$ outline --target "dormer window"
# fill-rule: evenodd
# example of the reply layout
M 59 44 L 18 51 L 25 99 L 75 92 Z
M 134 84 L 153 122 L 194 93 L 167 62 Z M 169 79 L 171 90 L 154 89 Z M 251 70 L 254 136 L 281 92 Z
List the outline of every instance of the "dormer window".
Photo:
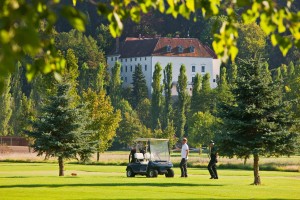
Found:
M 190 46 L 189 49 L 190 52 L 194 52 L 195 51 L 195 47 L 194 46 Z
M 183 52 L 183 48 L 180 44 L 178 47 L 178 52 L 181 53 Z
M 166 47 L 166 52 L 171 52 L 171 47 L 172 46 L 168 45 Z

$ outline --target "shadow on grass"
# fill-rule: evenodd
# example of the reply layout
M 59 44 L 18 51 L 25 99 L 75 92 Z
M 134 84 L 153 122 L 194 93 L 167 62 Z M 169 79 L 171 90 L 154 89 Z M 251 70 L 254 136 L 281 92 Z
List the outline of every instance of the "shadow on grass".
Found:
M 162 187 L 172 187 L 181 186 L 179 187 L 186 186 L 190 187 L 209 186 L 215 187 L 218 186 L 225 186 L 221 184 L 202 184 L 182 183 L 94 183 L 92 184 L 25 184 L 5 185 L 1 185 L 0 188 L 34 188 L 47 187 L 51 188 L 68 187 L 86 187 L 84 186 L 93 187 L 114 187 L 127 186 L 134 187 L 143 186 Z

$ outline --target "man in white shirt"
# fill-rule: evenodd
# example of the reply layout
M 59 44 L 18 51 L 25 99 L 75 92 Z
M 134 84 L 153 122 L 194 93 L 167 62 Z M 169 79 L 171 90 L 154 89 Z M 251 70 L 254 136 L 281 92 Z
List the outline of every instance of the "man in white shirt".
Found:
M 183 138 L 182 142 L 181 157 L 180 167 L 181 171 L 181 177 L 188 177 L 187 172 L 187 163 L 189 151 L 189 148 L 187 144 L 187 138 Z

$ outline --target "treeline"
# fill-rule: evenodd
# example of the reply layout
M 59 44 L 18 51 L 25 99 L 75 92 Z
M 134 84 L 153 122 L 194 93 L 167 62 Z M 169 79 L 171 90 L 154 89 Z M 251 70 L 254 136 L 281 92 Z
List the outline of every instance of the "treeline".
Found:
M 300 95 L 300 63 L 283 64 L 270 72 L 267 61 L 257 56 L 222 67 L 220 75 L 217 80 L 218 87 L 210 88 L 210 74 L 195 76 L 192 92 L 187 91 L 188 80 L 185 66 L 181 65 L 176 87 L 178 96 L 172 97 L 172 63 L 162 67 L 158 62 L 155 66 L 152 84 L 152 94 L 148 94 L 145 77 L 139 64 L 134 70 L 132 87 L 122 89 L 121 72 L 121 64 L 116 62 L 111 71 L 107 69 L 102 51 L 98 48 L 96 40 L 73 30 L 68 33 L 55 33 L 56 45 L 60 50 L 60 55 L 66 59 L 66 67 L 61 74 L 49 75 L 43 75 L 39 73 L 31 83 L 27 83 L 24 74 L 24 64 L 18 63 L 14 74 L 5 78 L 5 87 L 0 99 L 0 135 L 18 135 L 25 136 L 38 154 L 47 157 L 57 157 L 59 165 L 59 175 L 64 176 L 64 159 L 76 158 L 82 162 L 88 162 L 93 154 L 97 151 L 97 161 L 101 152 L 111 148 L 119 149 L 131 145 L 135 138 L 140 137 L 169 138 L 171 149 L 182 136 L 188 136 L 190 146 L 199 147 L 206 145 L 212 139 L 217 141 L 221 155 L 231 157 L 235 156 L 246 159 L 253 155 L 255 164 L 254 171 L 259 179 L 258 164 L 259 156 L 293 155 L 299 148 L 299 129 L 300 109 L 299 105 Z

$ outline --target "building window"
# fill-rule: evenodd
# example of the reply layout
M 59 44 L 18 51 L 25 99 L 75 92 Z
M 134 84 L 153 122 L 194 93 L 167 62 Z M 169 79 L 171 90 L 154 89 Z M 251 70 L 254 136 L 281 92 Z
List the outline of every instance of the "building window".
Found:
M 213 82 L 216 82 L 216 79 L 213 79 Z
M 125 62 L 127 62 L 127 58 L 126 57 Z
M 171 47 L 172 46 L 168 45 L 166 47 L 166 52 L 171 52 Z
M 125 72 L 127 72 L 127 65 L 125 68 Z
M 190 52 L 194 52 L 195 51 L 195 47 L 194 46 L 190 46 L 189 49 Z
M 127 77 L 125 77 L 125 82 L 127 82 Z
M 122 82 L 123 81 L 123 77 L 121 77 Z
M 123 72 L 123 67 L 121 65 L 121 72 Z
M 122 57 L 121 59 L 120 59 L 122 63 L 123 61 Z
M 195 79 L 195 77 L 192 77 L 192 83 L 194 83 Z
M 147 65 L 145 65 L 145 71 L 147 71 Z
M 178 52 L 181 53 L 183 52 L 183 48 L 180 44 L 178 47 Z
M 195 72 L 195 66 L 192 66 L 192 72 Z
M 115 61 L 117 61 L 117 57 L 115 57 Z
M 135 58 L 135 61 L 137 61 L 137 58 Z
M 147 60 L 146 56 L 145 59 L 146 60 Z
M 141 62 L 141 58 L 140 56 L 140 60 Z
M 130 70 L 132 73 L 132 66 L 130 66 Z
M 130 61 L 132 61 L 132 58 L 130 58 Z
M 205 66 L 201 66 L 201 72 L 205 72 Z

